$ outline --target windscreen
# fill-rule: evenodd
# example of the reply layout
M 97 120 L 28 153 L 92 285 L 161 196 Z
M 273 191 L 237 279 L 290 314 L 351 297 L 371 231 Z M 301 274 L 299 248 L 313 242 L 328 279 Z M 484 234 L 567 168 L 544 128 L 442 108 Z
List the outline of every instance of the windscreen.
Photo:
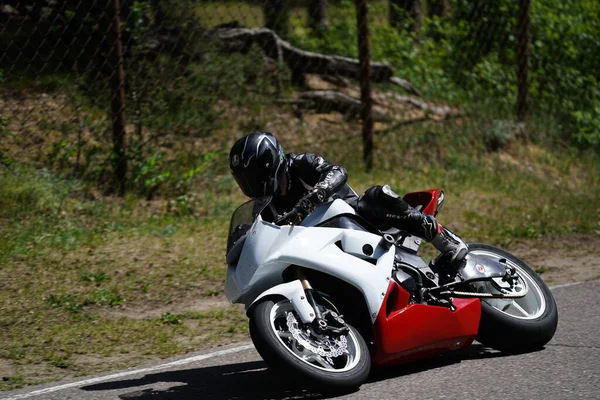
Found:
M 254 199 L 247 202 L 238 207 L 234 212 L 232 216 L 228 235 L 227 252 L 235 242 L 245 234 L 248 229 L 249 229 L 256 218 L 271 201 L 271 197 L 263 197 L 265 198 Z

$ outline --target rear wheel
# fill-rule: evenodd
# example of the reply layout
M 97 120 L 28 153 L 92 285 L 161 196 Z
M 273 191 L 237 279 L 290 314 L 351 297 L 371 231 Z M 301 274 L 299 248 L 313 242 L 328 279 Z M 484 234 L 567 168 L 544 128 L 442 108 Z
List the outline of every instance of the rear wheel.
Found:
M 254 344 L 261 356 L 270 366 L 290 371 L 315 389 L 330 392 L 343 392 L 357 388 L 367 379 L 370 369 L 370 355 L 366 343 L 356 329 L 350 326 L 347 334 L 332 336 L 321 335 L 314 332 L 311 325 L 302 323 L 290 302 L 286 299 L 268 299 L 261 302 L 250 310 L 250 333 Z
M 486 244 L 472 243 L 469 246 L 469 253 L 482 257 L 488 257 L 495 260 L 506 259 L 506 264 L 516 270 L 518 274 L 525 282 L 529 290 L 525 297 L 514 299 L 482 299 L 481 305 L 482 309 L 480 325 L 477 340 L 483 344 L 502 351 L 513 352 L 520 352 L 533 351 L 542 347 L 551 340 L 556 330 L 558 319 L 557 307 L 551 291 L 543 281 L 527 264 L 505 251 Z M 500 292 L 491 281 L 471 283 L 474 290 L 480 292 Z

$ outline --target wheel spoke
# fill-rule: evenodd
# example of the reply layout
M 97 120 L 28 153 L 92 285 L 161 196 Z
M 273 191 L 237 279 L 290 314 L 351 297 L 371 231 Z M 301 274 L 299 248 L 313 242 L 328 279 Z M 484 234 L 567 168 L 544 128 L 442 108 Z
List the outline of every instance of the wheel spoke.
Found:
M 516 309 L 526 317 L 530 317 L 533 315 L 529 313 L 524 309 L 515 301 L 513 299 L 512 306 Z
M 277 333 L 280 338 L 285 339 L 293 338 L 293 335 L 288 331 L 278 331 Z
M 503 300 L 498 301 L 493 299 L 483 299 L 483 301 L 498 310 L 514 318 L 531 320 L 537 318 L 543 314 L 546 308 L 546 302 L 542 290 L 534 278 L 534 273 L 517 262 L 507 259 L 507 265 L 515 269 L 519 277 L 517 285 L 509 290 L 512 294 L 521 294 L 526 288 L 529 291 L 522 297 L 515 299 L 510 299 L 507 303 Z M 495 261 L 506 257 L 497 253 L 492 250 L 482 249 L 472 249 L 471 254 L 477 257 L 488 258 Z M 491 287 L 484 282 L 472 285 L 476 290 L 486 292 L 493 292 L 494 288 Z M 520 287 L 520 291 L 515 290 Z
M 338 342 L 316 334 L 310 327 L 298 322 L 297 318 L 292 305 L 288 300 L 282 300 L 274 305 L 271 311 L 270 320 L 271 329 L 285 349 L 302 362 L 314 368 L 337 373 L 347 371 L 355 367 L 361 361 L 362 357 L 359 341 L 352 333 Z M 324 354 L 340 354 L 340 346 L 344 346 L 342 354 L 333 359 L 317 354 L 322 351 L 312 352 L 317 349 L 323 349 Z
M 310 355 L 306 357 L 306 360 L 310 362 L 315 362 L 319 364 L 321 366 L 327 369 L 334 369 L 332 365 L 327 362 L 324 358 L 319 355 L 313 353 L 313 354 Z

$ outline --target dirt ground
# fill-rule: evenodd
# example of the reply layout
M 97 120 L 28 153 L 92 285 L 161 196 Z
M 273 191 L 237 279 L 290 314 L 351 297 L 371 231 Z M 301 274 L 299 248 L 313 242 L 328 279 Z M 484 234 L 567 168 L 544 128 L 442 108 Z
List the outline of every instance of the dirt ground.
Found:
M 506 249 L 523 260 L 539 274 L 549 286 L 596 279 L 600 279 L 600 232 L 590 234 L 580 234 L 564 236 L 557 238 L 545 238 L 515 242 Z

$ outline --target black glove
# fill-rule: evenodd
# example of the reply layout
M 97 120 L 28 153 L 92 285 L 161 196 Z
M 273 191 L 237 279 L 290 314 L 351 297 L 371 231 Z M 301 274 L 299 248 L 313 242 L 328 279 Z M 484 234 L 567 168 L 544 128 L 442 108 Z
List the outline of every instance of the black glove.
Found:
M 305 195 L 298 203 L 298 207 L 304 210 L 309 211 L 313 209 L 313 207 L 326 201 L 326 191 L 322 188 L 314 188 Z

